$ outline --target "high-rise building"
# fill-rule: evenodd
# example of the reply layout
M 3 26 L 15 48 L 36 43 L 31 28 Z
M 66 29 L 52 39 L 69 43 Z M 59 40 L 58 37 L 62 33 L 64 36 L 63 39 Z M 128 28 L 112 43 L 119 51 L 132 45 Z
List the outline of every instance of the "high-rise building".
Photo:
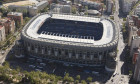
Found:
M 137 58 L 136 65 L 135 63 L 135 68 L 133 78 L 136 82 L 135 84 L 139 84 L 140 82 L 140 51 L 139 54 Z
M 126 14 L 128 14 L 132 8 L 138 0 L 122 0 L 122 12 Z
M 1 25 L 0 26 L 0 41 L 4 41 L 5 39 L 5 27 Z
M 23 25 L 23 14 L 19 12 L 10 12 L 7 14 L 7 18 L 8 17 L 12 19 L 16 22 L 20 22 L 21 25 Z
M 15 21 L 10 19 L 11 18 L 3 18 L 5 19 L 0 19 L 0 25 L 3 25 L 5 28 L 5 33 L 8 34 L 13 33 L 15 29 Z
M 106 12 L 111 14 L 113 9 L 113 1 L 112 0 L 108 0 L 106 1 L 106 5 L 107 7 Z

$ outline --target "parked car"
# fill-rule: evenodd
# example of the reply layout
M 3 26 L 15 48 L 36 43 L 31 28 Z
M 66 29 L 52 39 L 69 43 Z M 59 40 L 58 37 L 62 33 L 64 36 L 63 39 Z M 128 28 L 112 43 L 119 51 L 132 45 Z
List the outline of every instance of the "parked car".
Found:
M 41 66 L 46 66 L 46 64 L 44 63 L 40 63 Z
M 36 71 L 40 71 L 41 72 L 43 70 L 37 69 L 34 70 Z
M 35 68 L 35 66 L 33 65 L 29 65 L 30 68 Z

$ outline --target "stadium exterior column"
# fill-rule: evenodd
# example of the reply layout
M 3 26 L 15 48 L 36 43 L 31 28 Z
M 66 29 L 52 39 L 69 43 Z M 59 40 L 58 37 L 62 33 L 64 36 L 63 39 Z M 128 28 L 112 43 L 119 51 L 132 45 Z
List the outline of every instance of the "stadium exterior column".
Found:
M 27 50 L 30 51 L 31 47 L 29 45 Z
M 69 58 L 71 58 L 72 54 L 73 53 L 69 52 Z
M 93 60 L 93 54 L 90 55 L 90 60 Z
M 76 53 L 76 59 L 78 59 L 78 55 L 80 54 Z
M 85 55 L 86 56 L 84 52 L 83 54 L 83 59 L 85 59 Z
M 42 47 L 42 51 L 41 54 L 44 54 L 45 49 L 46 48 Z
M 99 53 L 99 60 L 101 61 L 103 56 L 103 52 L 102 51 L 100 55 Z
M 108 54 L 108 51 L 106 51 L 106 58 Z
M 38 46 L 35 46 L 35 53 L 38 53 Z
M 99 61 L 100 56 L 99 51 L 97 54 L 97 55 Z
M 56 57 L 57 55 L 58 57 L 58 49 L 55 49 L 54 53 Z
M 51 51 L 52 50 L 48 49 L 48 55 L 51 55 Z
M 64 49 L 61 49 L 62 55 L 65 55 L 65 53 Z

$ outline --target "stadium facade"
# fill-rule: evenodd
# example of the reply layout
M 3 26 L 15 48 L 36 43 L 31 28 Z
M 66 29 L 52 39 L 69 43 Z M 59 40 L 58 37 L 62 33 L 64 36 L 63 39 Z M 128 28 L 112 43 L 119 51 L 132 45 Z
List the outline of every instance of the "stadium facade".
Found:
M 42 13 L 44 14 L 39 14 L 32 18 L 24 27 L 22 31 L 21 37 L 23 44 L 25 52 L 28 56 L 33 56 L 41 58 L 43 58 L 51 60 L 58 62 L 62 62 L 67 63 L 76 64 L 88 66 L 105 66 L 106 70 L 110 71 L 114 71 L 116 64 L 115 60 L 116 52 L 118 41 L 118 30 L 115 26 L 114 22 L 109 19 L 105 19 L 90 17 L 80 16 L 68 15 L 56 14 L 52 14 Z

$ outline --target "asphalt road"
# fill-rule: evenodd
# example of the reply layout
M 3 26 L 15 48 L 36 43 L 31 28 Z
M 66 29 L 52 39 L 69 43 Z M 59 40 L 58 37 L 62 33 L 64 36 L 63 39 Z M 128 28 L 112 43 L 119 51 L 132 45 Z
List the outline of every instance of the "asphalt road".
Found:
M 20 38 L 20 34 L 18 34 L 15 41 L 12 43 L 14 44 L 11 45 L 6 49 L 4 54 L 2 55 L 1 53 L 0 56 L 1 56 L 0 61 L 0 65 L 2 65 L 2 64 L 5 60 L 8 55 L 8 54 L 15 44 L 16 39 L 17 40 L 21 39 Z
M 123 51 L 125 47 L 125 45 L 123 41 L 123 36 L 121 31 L 121 27 L 122 21 L 120 17 L 119 16 L 119 0 L 115 0 L 115 9 L 116 7 L 114 15 L 114 20 L 116 24 L 116 28 L 117 26 L 119 31 L 119 35 L 118 48 L 117 49 L 119 50 L 117 54 L 116 61 L 117 62 L 116 69 L 113 75 L 110 79 L 110 80 L 107 81 L 106 84 L 128 84 L 128 82 L 129 80 L 127 75 L 123 75 L 122 73 L 124 70 L 123 71 L 122 67 L 124 64 L 124 62 L 120 59 L 120 55 L 121 56 Z

